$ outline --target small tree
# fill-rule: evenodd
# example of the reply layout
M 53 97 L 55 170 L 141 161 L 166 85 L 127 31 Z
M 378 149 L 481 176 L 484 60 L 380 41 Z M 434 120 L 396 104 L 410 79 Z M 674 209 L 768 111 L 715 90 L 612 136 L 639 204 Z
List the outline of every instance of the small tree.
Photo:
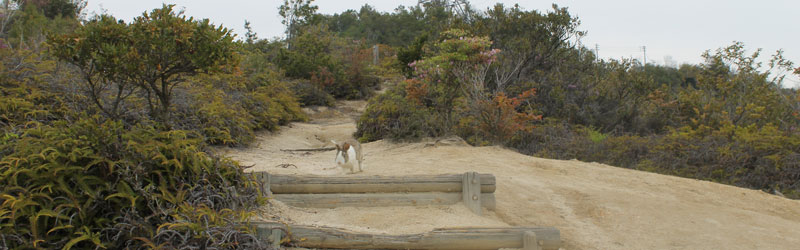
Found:
M 245 20 L 245 22 L 244 27 L 246 31 L 245 36 L 245 42 L 248 44 L 252 44 L 258 40 L 257 33 L 253 31 L 249 21 Z
M 743 43 L 735 41 L 732 45 L 712 51 L 706 51 L 703 55 L 706 62 L 701 65 L 702 70 L 698 76 L 699 96 L 695 113 L 688 117 L 691 122 L 695 126 L 703 125 L 716 128 L 729 124 L 742 127 L 754 124 L 762 126 L 772 123 L 787 128 L 796 125 L 786 118 L 791 117 L 791 102 L 782 96 L 781 83 L 785 73 L 792 69 L 793 63 L 785 59 L 782 51 L 777 51 L 769 61 L 768 68 L 764 69 L 759 61 L 761 49 L 757 49 L 749 55 Z
M 284 0 L 284 3 L 279 8 L 279 13 L 284 20 L 280 22 L 286 26 L 286 40 L 289 41 L 289 48 L 292 48 L 291 44 L 293 39 L 297 34 L 300 28 L 305 25 L 310 23 L 311 19 L 319 8 L 316 5 L 312 5 L 313 0 Z
M 132 61 L 128 62 L 130 79 L 141 88 L 146 90 L 148 103 L 153 114 L 162 121 L 167 121 L 169 112 L 170 100 L 173 88 L 184 81 L 184 77 L 207 71 L 216 71 L 235 60 L 233 37 L 230 30 L 210 24 L 208 18 L 198 22 L 192 18 L 187 19 L 183 13 L 175 13 L 173 9 L 174 5 L 165 5 L 160 9 L 154 9 L 150 14 L 144 13 L 142 17 L 137 17 L 130 26 L 135 54 Z M 161 105 L 158 109 L 154 106 L 156 101 Z
M 53 46 L 52 53 L 57 57 L 69 63 L 78 67 L 83 78 L 84 89 L 87 95 L 103 114 L 114 119 L 120 118 L 120 107 L 125 99 L 134 93 L 135 87 L 127 77 L 128 62 L 136 56 L 131 44 L 131 34 L 126 23 L 118 22 L 113 16 L 103 15 L 94 18 L 71 34 L 58 37 L 51 37 L 50 42 Z
M 156 9 L 137 18 L 130 25 L 115 21 L 111 16 L 100 17 L 86 25 L 79 28 L 72 34 L 51 38 L 56 56 L 81 68 L 92 93 L 112 85 L 116 86 L 119 94 L 129 86 L 142 90 L 147 101 L 151 116 L 162 122 L 168 122 L 173 88 L 186 80 L 184 78 L 202 72 L 217 71 L 235 60 L 233 36 L 227 28 L 213 26 L 207 19 L 198 21 L 173 11 L 174 5 L 165 5 L 160 9 Z M 95 101 L 105 112 L 115 118 L 117 103 L 110 109 L 104 108 L 102 103 Z M 121 102 L 125 95 L 118 95 L 113 103 Z M 94 95 L 95 100 L 100 95 Z
M 407 82 L 407 97 L 416 103 L 429 107 L 436 113 L 442 116 L 442 127 L 449 130 L 455 128 L 458 123 L 476 125 L 482 136 L 491 140 L 495 143 L 503 143 L 520 131 L 532 129 L 531 121 L 541 119 L 532 108 L 523 106 L 535 93 L 535 89 L 529 89 L 516 97 L 508 97 L 504 91 L 495 87 L 494 91 L 487 83 L 488 74 L 499 50 L 490 48 L 492 43 L 488 37 L 474 37 L 462 30 L 449 30 L 442 33 L 442 41 L 434 45 L 435 51 L 433 55 L 410 64 L 415 70 L 415 77 Z M 459 106 L 463 106 L 465 114 L 457 114 Z

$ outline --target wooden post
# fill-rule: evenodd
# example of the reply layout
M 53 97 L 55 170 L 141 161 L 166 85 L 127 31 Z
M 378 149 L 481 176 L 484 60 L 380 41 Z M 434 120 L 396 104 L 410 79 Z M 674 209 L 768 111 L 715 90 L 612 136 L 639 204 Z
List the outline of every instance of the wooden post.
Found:
M 538 241 L 536 233 L 531 231 L 525 231 L 523 235 L 523 250 L 542 250 L 542 247 L 539 241 Z
M 268 239 L 270 238 L 273 231 L 280 231 L 280 230 L 267 227 L 263 227 L 257 226 L 256 228 L 255 226 L 256 236 L 260 239 Z
M 278 249 L 280 248 L 282 242 L 283 236 L 283 231 L 281 230 L 272 230 L 270 235 L 269 237 L 270 245 L 275 248 Z
M 481 190 L 480 177 L 477 172 L 468 172 L 464 174 L 462 182 L 462 199 L 465 205 L 473 212 L 478 215 L 481 215 Z
M 264 190 L 266 196 L 268 197 L 272 197 L 271 185 L 271 177 L 269 173 L 267 172 L 255 172 L 254 174 L 258 181 L 260 181 Z

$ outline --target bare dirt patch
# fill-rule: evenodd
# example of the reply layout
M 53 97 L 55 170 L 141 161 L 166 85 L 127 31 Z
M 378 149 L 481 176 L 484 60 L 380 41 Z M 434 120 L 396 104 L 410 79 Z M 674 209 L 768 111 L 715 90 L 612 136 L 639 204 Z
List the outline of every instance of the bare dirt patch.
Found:
M 474 215 L 462 205 L 414 207 L 310 209 L 291 207 L 272 201 L 263 217 L 278 216 L 293 223 L 339 227 L 364 232 L 400 234 L 425 232 L 434 228 L 468 226 L 553 226 L 561 230 L 564 249 L 797 249 L 800 244 L 800 201 L 791 200 L 757 191 L 708 182 L 618 168 L 602 164 L 535 158 L 499 147 L 472 147 L 452 139 L 423 141 L 418 143 L 396 143 L 381 141 L 364 144 L 366 171 L 355 175 L 388 175 L 448 174 L 472 171 L 494 174 L 497 179 L 496 212 L 485 211 L 483 216 Z M 308 123 L 295 123 L 276 132 L 258 134 L 258 145 L 243 149 L 219 149 L 246 165 L 255 165 L 251 170 L 283 174 L 343 175 L 334 163 L 334 152 L 284 152 L 279 149 L 331 147 L 330 140 L 349 138 L 355 130 L 355 118 L 364 108 L 364 101 L 346 101 L 333 108 L 307 109 L 313 119 Z M 281 164 L 292 164 L 297 167 L 280 167 Z

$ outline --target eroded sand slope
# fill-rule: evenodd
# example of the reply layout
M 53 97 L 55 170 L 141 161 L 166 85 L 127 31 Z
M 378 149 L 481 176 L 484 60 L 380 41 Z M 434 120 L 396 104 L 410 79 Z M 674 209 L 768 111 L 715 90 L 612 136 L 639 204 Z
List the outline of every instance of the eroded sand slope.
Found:
M 418 233 L 441 227 L 470 226 L 551 226 L 560 228 L 565 249 L 800 249 L 800 202 L 771 195 L 762 192 L 707 182 L 618 168 L 596 163 L 544 159 L 527 156 L 499 147 L 471 147 L 455 139 L 414 143 L 394 143 L 380 141 L 364 144 L 366 171 L 355 175 L 401 175 L 462 173 L 468 171 L 494 174 L 497 179 L 497 211 L 475 216 L 461 205 L 438 207 L 415 207 L 304 209 L 288 207 L 277 201 L 270 205 L 270 212 L 294 223 L 332 226 L 373 233 Z M 343 175 L 342 171 L 334 167 L 334 152 L 284 152 L 279 149 L 330 147 L 330 140 L 348 138 L 355 130 L 354 118 L 364 109 L 364 102 L 343 102 L 335 109 L 321 108 L 309 109 L 313 119 L 308 123 L 295 123 L 276 133 L 259 134 L 258 145 L 243 149 L 222 149 L 224 153 L 247 165 L 254 165 L 253 170 L 284 174 Z M 277 166 L 281 164 L 294 164 L 286 168 Z

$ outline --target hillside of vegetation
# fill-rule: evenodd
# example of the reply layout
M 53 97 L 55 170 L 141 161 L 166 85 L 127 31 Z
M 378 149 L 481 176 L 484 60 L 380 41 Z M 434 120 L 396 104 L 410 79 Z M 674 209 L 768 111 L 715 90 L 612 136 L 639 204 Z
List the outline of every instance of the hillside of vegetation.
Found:
M 565 8 L 555 6 L 549 11 L 526 10 L 499 4 L 484 11 L 471 10 L 452 12 L 437 0 L 421 7 L 399 8 L 394 13 L 379 13 L 369 7 L 323 18 L 320 24 L 339 34 L 387 44 L 408 41 L 397 48 L 397 67 L 408 79 L 371 99 L 354 135 L 364 142 L 385 139 L 403 140 L 458 135 L 473 145 L 502 145 L 532 156 L 604 163 L 621 167 L 706 180 L 765 191 L 793 198 L 800 197 L 800 91 L 782 87 L 784 76 L 800 73 L 780 50 L 765 58 L 760 49 L 748 49 L 740 42 L 704 52 L 702 63 L 674 68 L 642 63 L 635 60 L 601 60 L 578 42 L 586 33 L 580 29 L 578 19 Z M 398 27 L 421 27 L 418 23 L 433 23 L 426 28 L 410 29 L 418 34 L 415 40 L 403 38 L 409 32 L 389 31 Z M 403 24 L 390 27 L 382 26 L 389 23 Z
M 304 107 L 328 107 L 344 99 L 367 103 L 350 132 L 363 142 L 407 141 L 457 136 L 477 147 L 468 149 L 510 155 L 514 151 L 536 157 L 586 161 L 737 186 L 796 199 L 800 197 L 800 92 L 782 87 L 783 76 L 800 71 L 778 51 L 765 60 L 759 49 L 748 49 L 740 42 L 704 53 L 704 63 L 670 68 L 633 61 L 601 60 L 578 42 L 585 34 L 574 14 L 557 6 L 544 12 L 500 5 L 484 10 L 451 7 L 449 0 L 437 0 L 383 14 L 368 6 L 332 15 L 318 14 L 312 0 L 286 0 L 278 11 L 287 30 L 284 39 L 260 39 L 245 20 L 246 33 L 237 35 L 211 20 L 188 17 L 171 4 L 145 11 L 129 23 L 118 19 L 112 13 L 86 17 L 86 0 L 2 0 L 0 7 L 0 249 L 177 248 L 266 248 L 266 242 L 256 239 L 247 223 L 266 202 L 256 181 L 244 174 L 246 167 L 217 153 L 211 147 L 257 147 L 258 133 L 275 132 L 290 123 L 308 121 Z M 781 206 L 754 199 L 754 203 L 786 220 Z M 380 92 L 374 91 L 383 79 L 398 79 Z M 554 221 L 529 221 L 568 228 L 572 226 Z M 498 164 L 496 173 L 518 168 Z M 720 200 L 731 199 L 736 193 L 719 193 Z M 664 183 L 665 189 L 676 188 L 684 182 Z M 373 62 L 374 45 L 379 49 L 379 61 Z M 520 155 L 521 159 L 550 162 Z
M 158 249 L 215 247 L 224 248 L 265 249 L 268 243 L 255 238 L 246 222 L 265 201 L 260 185 L 244 173 L 244 167 L 229 159 L 220 157 L 210 151 L 208 145 L 243 145 L 253 140 L 255 130 L 273 130 L 286 123 L 305 119 L 295 93 L 277 71 L 259 64 L 258 52 L 244 48 L 241 42 L 234 42 L 231 31 L 202 20 L 189 18 L 167 6 L 146 12 L 131 23 L 122 22 L 107 14 L 80 21 L 81 1 L 54 1 L 3 1 L 0 47 L 0 249 Z

